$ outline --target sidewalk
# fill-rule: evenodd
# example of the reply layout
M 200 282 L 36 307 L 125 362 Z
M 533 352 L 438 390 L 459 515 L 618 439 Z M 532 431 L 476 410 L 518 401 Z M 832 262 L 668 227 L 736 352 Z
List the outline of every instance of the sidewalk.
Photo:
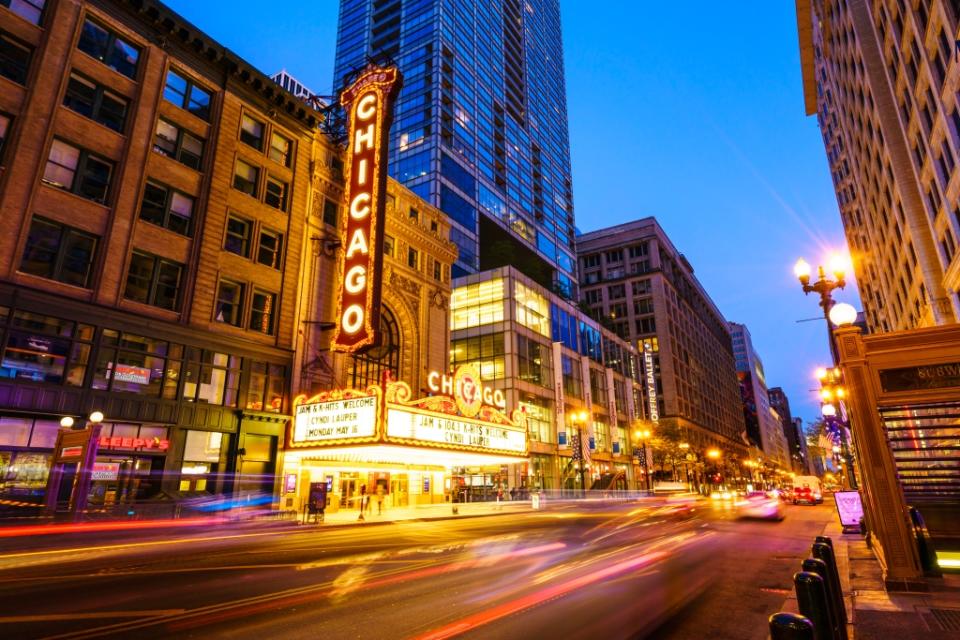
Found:
M 940 579 L 926 579 L 931 591 L 924 593 L 891 593 L 884 589 L 880 565 L 860 534 L 842 534 L 840 523 L 830 522 L 824 529 L 823 535 L 830 537 L 833 541 L 848 619 L 847 629 L 850 640 L 954 640 L 960 636 L 960 574 L 946 574 Z M 797 601 L 794 593 L 785 603 L 782 611 L 798 612 Z
M 331 526 L 389 524 L 394 522 L 440 520 L 496 515 L 507 515 L 532 511 L 531 501 L 518 501 L 462 503 L 454 504 L 444 503 L 395 508 L 384 508 L 382 514 L 378 514 L 376 504 L 372 505 L 370 510 L 364 514 L 364 520 L 359 520 L 359 511 L 355 509 L 340 510 L 336 512 L 327 511 L 320 526 Z M 303 523 L 302 513 L 297 521 Z M 311 520 L 306 525 L 314 524 Z M 453 513 L 455 507 L 458 513 Z

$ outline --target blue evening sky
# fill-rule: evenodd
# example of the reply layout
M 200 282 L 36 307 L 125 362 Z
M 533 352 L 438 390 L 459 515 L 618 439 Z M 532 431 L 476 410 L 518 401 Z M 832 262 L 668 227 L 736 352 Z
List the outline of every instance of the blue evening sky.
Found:
M 795 322 L 821 313 L 813 297 L 804 298 L 790 269 L 800 254 L 812 262 L 843 245 L 842 229 L 816 119 L 804 115 L 794 2 L 761 0 L 681 3 L 564 0 L 562 7 L 577 226 L 586 231 L 650 215 L 656 216 L 679 250 L 687 256 L 704 286 L 727 319 L 746 323 L 765 366 L 768 386 L 784 386 L 795 414 L 809 421 L 819 414 L 812 369 L 829 361 L 824 322 Z M 267 74 L 284 68 L 318 94 L 331 94 L 338 1 L 272 0 L 267 11 L 262 0 L 166 0 L 169 6 Z M 849 288 L 838 297 L 859 307 L 855 291 Z

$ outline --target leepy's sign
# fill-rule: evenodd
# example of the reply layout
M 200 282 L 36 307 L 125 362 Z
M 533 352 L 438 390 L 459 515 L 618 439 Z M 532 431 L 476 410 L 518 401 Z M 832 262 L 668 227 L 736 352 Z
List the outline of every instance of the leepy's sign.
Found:
M 521 428 L 493 424 L 437 414 L 391 408 L 387 410 L 386 433 L 387 437 L 448 446 L 460 449 L 470 449 L 478 451 L 506 452 L 524 455 L 527 447 L 525 431 Z
M 402 83 L 396 67 L 370 68 L 341 93 L 340 102 L 347 113 L 349 122 L 348 159 L 349 174 L 348 205 L 341 258 L 337 322 L 331 348 L 345 352 L 355 352 L 376 344 L 379 340 L 379 328 L 386 190 L 388 137 L 392 118 L 393 100 Z
M 343 439 L 372 437 L 376 434 L 378 396 L 367 396 L 323 402 L 301 404 L 296 407 L 292 440 L 292 444 L 297 445 L 314 444 Z

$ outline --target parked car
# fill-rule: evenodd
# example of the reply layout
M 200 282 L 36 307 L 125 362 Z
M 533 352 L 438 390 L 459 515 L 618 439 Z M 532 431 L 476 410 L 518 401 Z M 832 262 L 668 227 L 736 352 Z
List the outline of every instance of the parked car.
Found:
M 793 494 L 793 504 L 821 504 L 823 501 L 823 495 L 820 480 L 815 476 L 796 476 L 794 479 Z

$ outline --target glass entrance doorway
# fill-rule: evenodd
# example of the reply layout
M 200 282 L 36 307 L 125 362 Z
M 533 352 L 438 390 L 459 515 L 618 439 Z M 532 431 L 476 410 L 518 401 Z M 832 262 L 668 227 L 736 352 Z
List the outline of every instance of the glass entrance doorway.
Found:
M 345 509 L 360 509 L 360 504 L 359 498 L 360 492 L 360 488 L 359 475 L 354 472 L 340 472 L 340 508 Z
M 409 505 L 409 495 L 408 478 L 407 474 L 393 474 L 390 478 L 390 495 L 392 499 L 392 505 L 395 507 L 405 507 Z

